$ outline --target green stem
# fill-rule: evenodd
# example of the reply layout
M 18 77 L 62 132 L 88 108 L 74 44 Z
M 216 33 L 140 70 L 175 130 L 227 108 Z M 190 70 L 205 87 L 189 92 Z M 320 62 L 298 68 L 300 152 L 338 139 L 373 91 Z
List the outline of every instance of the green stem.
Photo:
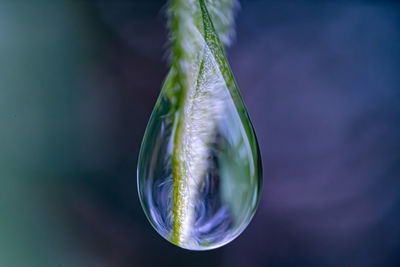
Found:
M 210 17 L 204 0 L 172 0 L 170 6 L 172 36 L 174 57 L 173 66 L 176 70 L 176 78 L 180 91 L 176 110 L 179 114 L 174 139 L 174 146 L 172 154 L 173 194 L 173 206 L 172 213 L 173 219 L 172 238 L 174 243 L 178 245 L 184 245 L 190 238 L 195 216 L 194 211 L 198 189 L 204 178 L 207 166 L 208 146 L 214 133 L 217 122 L 224 105 L 221 99 L 221 88 L 229 88 L 234 85 L 233 77 L 227 64 L 223 49 Z M 213 15 L 222 34 L 226 37 L 233 20 L 233 0 L 207 0 L 214 9 L 222 5 L 229 8 Z M 229 16 L 221 19 L 217 16 Z

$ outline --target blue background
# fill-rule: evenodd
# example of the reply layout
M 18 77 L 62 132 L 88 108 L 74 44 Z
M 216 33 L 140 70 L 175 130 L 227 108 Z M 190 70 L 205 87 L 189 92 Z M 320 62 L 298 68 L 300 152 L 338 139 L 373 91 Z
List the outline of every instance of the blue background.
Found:
M 329 266 L 400 266 L 400 74 L 400 4 L 393 1 L 242 1 L 236 22 L 236 40 L 228 50 L 229 60 L 256 130 L 263 156 L 264 184 L 259 210 L 247 230 L 237 239 L 223 248 L 207 252 L 192 252 L 177 248 L 165 241 L 152 229 L 140 207 L 136 185 L 136 161 L 144 130 L 168 69 L 168 49 L 164 1 L 14 1 L 0 0 L 0 266 L 77 266 Z

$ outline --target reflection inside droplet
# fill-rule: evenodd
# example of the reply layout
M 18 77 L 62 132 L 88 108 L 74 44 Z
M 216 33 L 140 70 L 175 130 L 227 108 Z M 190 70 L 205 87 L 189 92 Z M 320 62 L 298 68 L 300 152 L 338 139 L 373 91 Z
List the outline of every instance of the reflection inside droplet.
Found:
M 222 110 L 217 123 L 211 134 L 211 141 L 206 148 L 206 166 L 200 182 L 197 187 L 190 188 L 188 193 L 196 195 L 195 199 L 190 205 L 193 210 L 194 217 L 188 236 L 184 242 L 177 245 L 194 250 L 202 250 L 218 247 L 235 238 L 248 224 L 255 211 L 259 197 L 261 184 L 261 163 L 256 140 L 251 124 L 249 120 L 243 121 L 239 112 L 245 113 L 244 106 L 237 108 L 227 89 L 225 89 L 226 94 L 224 98 Z M 173 124 L 174 118 L 181 110 L 173 111 L 171 101 L 162 93 L 150 120 L 142 146 L 139 161 L 139 192 L 142 203 L 148 217 L 155 229 L 166 239 L 173 242 L 172 234 L 174 221 L 173 208 L 174 180 L 172 166 L 172 157 L 176 125 Z M 189 158 L 187 163 L 189 167 L 191 163 Z

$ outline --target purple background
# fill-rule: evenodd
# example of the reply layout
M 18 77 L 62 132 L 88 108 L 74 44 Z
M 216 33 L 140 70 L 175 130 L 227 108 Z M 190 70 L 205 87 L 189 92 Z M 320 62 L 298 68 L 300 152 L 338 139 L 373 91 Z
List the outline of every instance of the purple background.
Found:
M 3 142 L 0 158 L 0 207 L 4 212 L 0 226 L 0 266 L 328 266 L 400 266 L 400 74 L 400 4 L 392 1 L 242 1 L 236 22 L 236 40 L 228 50 L 231 66 L 255 127 L 263 157 L 264 179 L 263 194 L 258 211 L 248 229 L 237 239 L 223 248 L 207 252 L 192 252 L 177 248 L 165 241 L 152 229 L 140 207 L 136 185 L 136 161 L 145 127 L 168 69 L 167 34 L 162 1 L 0 1 L 0 136 Z

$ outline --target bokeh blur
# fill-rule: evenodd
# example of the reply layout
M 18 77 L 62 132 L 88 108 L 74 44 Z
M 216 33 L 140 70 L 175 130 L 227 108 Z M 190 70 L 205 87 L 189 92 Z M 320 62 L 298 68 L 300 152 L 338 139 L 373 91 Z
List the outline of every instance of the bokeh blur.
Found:
M 0 267 L 104 266 L 349 266 L 400 266 L 400 22 L 400 4 L 394 1 L 285 1 L 242 1 L 236 22 L 236 40 L 228 50 L 230 63 L 255 127 L 263 157 L 264 179 L 263 194 L 258 212 L 245 232 L 231 244 L 210 252 L 191 252 L 173 246 L 158 235 L 149 224 L 140 206 L 136 184 L 136 163 L 142 136 L 168 68 L 168 48 L 164 1 L 104 0 L 94 1 L 60 0 L 54 1 L 0 0 Z

